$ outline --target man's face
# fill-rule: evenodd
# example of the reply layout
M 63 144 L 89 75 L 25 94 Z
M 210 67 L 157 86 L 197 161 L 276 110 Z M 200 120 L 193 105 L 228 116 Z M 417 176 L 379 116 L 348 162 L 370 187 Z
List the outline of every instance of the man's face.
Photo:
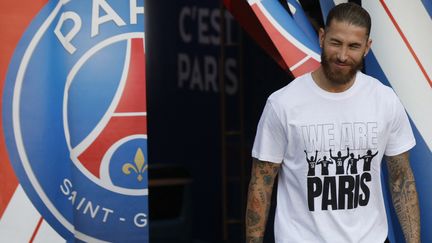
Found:
M 320 29 L 320 44 L 322 48 L 321 62 L 326 78 L 330 81 L 336 84 L 345 84 L 351 81 L 354 77 L 357 71 L 362 68 L 363 60 L 364 57 L 370 49 L 371 41 L 368 37 L 366 28 L 349 24 L 349 23 L 341 21 L 333 20 L 327 30 Z

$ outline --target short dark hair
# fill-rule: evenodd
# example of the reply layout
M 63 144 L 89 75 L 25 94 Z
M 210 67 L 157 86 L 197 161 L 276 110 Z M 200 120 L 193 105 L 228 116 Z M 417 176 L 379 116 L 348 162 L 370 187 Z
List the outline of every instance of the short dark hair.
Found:
M 327 17 L 325 26 L 326 30 L 330 25 L 333 20 L 344 22 L 348 22 L 350 24 L 357 26 L 366 28 L 367 32 L 367 36 L 369 36 L 371 28 L 371 18 L 368 12 L 363 8 L 357 4 L 347 2 L 349 3 L 344 3 L 337 5 L 331 9 Z

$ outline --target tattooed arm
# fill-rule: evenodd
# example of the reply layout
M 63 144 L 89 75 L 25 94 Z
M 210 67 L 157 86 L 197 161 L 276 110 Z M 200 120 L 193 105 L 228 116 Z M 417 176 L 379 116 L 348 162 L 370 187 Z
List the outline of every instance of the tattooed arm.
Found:
M 386 157 L 389 174 L 390 191 L 392 195 L 393 203 L 401 225 L 407 243 L 420 243 L 420 217 L 417 193 L 414 177 L 409 162 L 409 153 L 406 152 L 399 155 Z
M 254 158 L 253 162 L 251 178 L 249 185 L 246 218 L 246 243 L 262 243 L 263 241 L 265 229 L 271 201 L 271 196 L 275 178 L 280 168 L 280 164 L 261 161 Z

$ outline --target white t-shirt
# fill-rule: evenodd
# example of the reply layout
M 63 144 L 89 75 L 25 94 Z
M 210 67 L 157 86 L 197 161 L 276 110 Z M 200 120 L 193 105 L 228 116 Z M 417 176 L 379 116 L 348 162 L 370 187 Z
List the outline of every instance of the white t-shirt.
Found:
M 263 161 L 282 163 L 278 181 L 277 202 L 275 221 L 275 241 L 284 243 L 325 242 L 333 243 L 362 242 L 367 243 L 384 242 L 387 236 L 387 225 L 385 208 L 381 189 L 380 166 L 383 155 L 394 156 L 409 150 L 416 144 L 405 110 L 393 90 L 373 78 L 358 71 L 354 85 L 342 93 L 330 93 L 317 86 L 309 73 L 298 78 L 269 97 L 258 126 L 252 153 L 253 157 Z

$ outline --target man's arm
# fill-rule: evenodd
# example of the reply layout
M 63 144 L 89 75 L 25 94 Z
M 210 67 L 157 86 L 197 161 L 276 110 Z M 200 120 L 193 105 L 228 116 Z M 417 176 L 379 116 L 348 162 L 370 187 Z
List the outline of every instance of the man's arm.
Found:
M 269 211 L 271 202 L 271 196 L 275 178 L 280 168 L 280 164 L 261 161 L 254 158 L 252 168 L 251 179 L 249 184 L 246 217 L 246 243 L 263 243 L 265 228 Z
M 304 150 L 306 156 L 306 160 L 309 162 L 312 162 L 308 159 L 308 155 L 306 150 Z
M 386 157 L 389 176 L 390 189 L 392 196 L 393 204 L 397 214 L 407 243 L 420 243 L 420 215 L 415 180 L 410 166 L 409 157 L 409 153 L 406 152 L 399 155 Z
M 349 167 L 352 166 L 349 160 L 347 165 L 346 172 L 347 176 L 348 175 Z

